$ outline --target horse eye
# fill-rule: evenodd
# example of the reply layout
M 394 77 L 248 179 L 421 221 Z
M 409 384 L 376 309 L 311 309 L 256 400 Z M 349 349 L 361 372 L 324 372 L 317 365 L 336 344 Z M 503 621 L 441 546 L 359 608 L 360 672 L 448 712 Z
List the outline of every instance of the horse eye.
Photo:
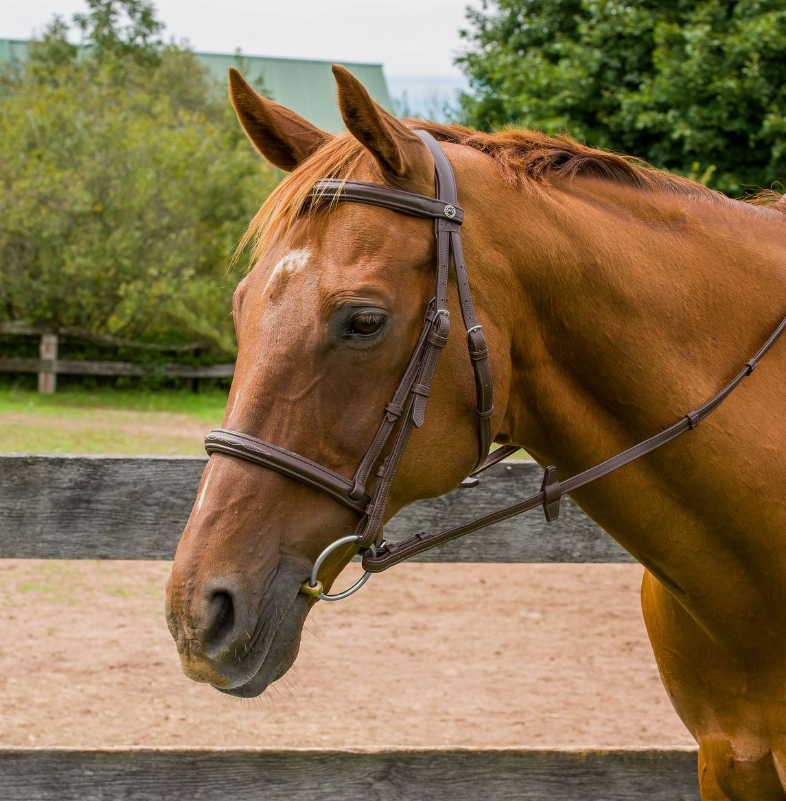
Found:
M 349 323 L 349 333 L 354 336 L 365 337 L 371 336 L 377 333 L 384 327 L 386 320 L 385 315 L 379 312 L 363 312 L 354 316 Z

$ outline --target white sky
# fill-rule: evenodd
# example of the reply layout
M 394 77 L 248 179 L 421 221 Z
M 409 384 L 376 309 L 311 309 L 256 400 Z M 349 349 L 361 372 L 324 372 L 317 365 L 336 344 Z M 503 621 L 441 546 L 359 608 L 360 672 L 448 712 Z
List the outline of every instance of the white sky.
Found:
M 383 63 L 387 76 L 408 76 L 459 77 L 460 73 L 452 63 L 461 46 L 458 31 L 465 26 L 465 9 L 467 5 L 479 6 L 479 0 L 154 0 L 158 19 L 166 24 L 165 38 L 187 39 L 194 50 L 233 53 L 239 46 L 245 54 Z M 0 37 L 25 39 L 42 30 L 56 12 L 68 19 L 86 7 L 81 0 L 0 0 Z

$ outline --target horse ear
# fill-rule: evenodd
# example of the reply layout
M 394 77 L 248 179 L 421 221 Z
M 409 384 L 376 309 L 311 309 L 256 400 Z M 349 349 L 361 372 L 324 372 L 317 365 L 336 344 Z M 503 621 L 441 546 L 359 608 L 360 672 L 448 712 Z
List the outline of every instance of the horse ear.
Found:
M 374 157 L 386 182 L 403 189 L 426 194 L 434 194 L 434 169 L 432 159 L 424 142 L 400 121 L 390 114 L 372 99 L 361 82 L 342 66 L 334 64 L 332 68 L 338 90 L 338 102 L 341 115 L 349 131 Z
M 275 166 L 286 171 L 291 171 L 333 137 L 290 110 L 258 95 L 235 68 L 229 68 L 229 95 L 239 121 L 249 139 L 262 156 Z

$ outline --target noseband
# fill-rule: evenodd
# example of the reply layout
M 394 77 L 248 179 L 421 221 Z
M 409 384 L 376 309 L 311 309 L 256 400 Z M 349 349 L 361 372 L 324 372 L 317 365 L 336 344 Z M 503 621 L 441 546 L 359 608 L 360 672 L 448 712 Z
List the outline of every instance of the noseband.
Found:
M 593 467 L 560 483 L 555 466 L 546 467 L 541 491 L 519 503 L 513 504 L 462 525 L 437 533 L 420 533 L 403 542 L 386 544 L 381 538 L 384 508 L 412 431 L 423 426 L 426 405 L 439 355 L 447 343 L 450 326 L 447 295 L 450 267 L 453 263 L 469 355 L 475 377 L 478 457 L 467 484 L 474 485 L 473 477 L 516 452 L 519 446 L 503 446 L 491 453 L 492 381 L 485 338 L 475 314 L 460 237 L 464 213 L 458 205 L 454 173 L 439 143 L 426 131 L 415 131 L 431 152 L 435 166 L 436 198 L 363 182 L 326 179 L 318 181 L 310 192 L 311 203 L 319 204 L 336 201 L 361 203 L 435 221 L 436 251 L 436 288 L 434 298 L 428 303 L 415 349 L 370 445 L 351 480 L 303 456 L 244 433 L 221 428 L 213 430 L 204 440 L 207 454 L 221 453 L 266 467 L 324 493 L 361 516 L 354 533 L 334 541 L 315 560 L 310 579 L 301 586 L 301 592 L 327 601 L 341 600 L 359 589 L 372 573 L 379 572 L 421 552 L 484 527 L 541 506 L 549 523 L 558 517 L 562 494 L 573 492 L 666 444 L 688 430 L 692 430 L 730 395 L 786 329 L 785 318 L 760 350 L 718 394 L 665 430 Z M 330 552 L 354 542 L 363 553 L 364 576 L 348 590 L 334 595 L 325 594 L 317 573 Z M 394 443 L 376 471 L 376 482 L 370 495 L 366 490 L 373 470 L 392 438 Z

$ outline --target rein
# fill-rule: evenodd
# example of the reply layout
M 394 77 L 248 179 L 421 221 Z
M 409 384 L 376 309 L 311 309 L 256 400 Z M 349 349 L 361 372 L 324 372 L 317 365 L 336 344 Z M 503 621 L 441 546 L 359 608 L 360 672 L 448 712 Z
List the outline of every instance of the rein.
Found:
M 435 221 L 436 253 L 436 295 L 427 305 L 422 329 L 409 362 L 370 445 L 351 480 L 303 456 L 244 433 L 218 427 L 204 439 L 207 454 L 222 453 L 266 467 L 321 491 L 361 516 L 353 534 L 342 537 L 323 550 L 313 565 L 310 580 L 304 583 L 300 592 L 328 601 L 340 600 L 357 591 L 373 573 L 378 573 L 417 554 L 477 530 L 541 506 L 549 523 L 558 517 L 562 496 L 585 486 L 663 446 L 685 432 L 693 429 L 724 401 L 749 374 L 786 329 L 785 317 L 764 345 L 733 380 L 707 402 L 661 432 L 591 468 L 561 482 L 553 465 L 545 468 L 541 490 L 533 496 L 456 527 L 435 533 L 422 532 L 396 544 L 382 541 L 382 524 L 386 500 L 412 432 L 424 424 L 426 405 L 439 355 L 449 339 L 450 315 L 447 310 L 450 264 L 454 266 L 461 311 L 475 380 L 478 439 L 478 460 L 463 487 L 478 484 L 474 477 L 516 452 L 519 446 L 504 446 L 489 454 L 493 408 L 492 380 L 485 338 L 475 315 L 460 236 L 464 213 L 458 205 L 455 178 L 449 162 L 437 141 L 425 131 L 415 131 L 429 148 L 435 164 L 436 198 L 363 182 L 328 179 L 317 181 L 310 193 L 311 202 L 318 204 L 335 201 L 357 202 Z M 330 552 L 354 542 L 363 554 L 364 576 L 346 591 L 331 595 L 325 594 L 317 573 Z M 376 472 L 377 479 L 370 496 L 366 490 L 371 472 L 392 438 L 394 443 Z

